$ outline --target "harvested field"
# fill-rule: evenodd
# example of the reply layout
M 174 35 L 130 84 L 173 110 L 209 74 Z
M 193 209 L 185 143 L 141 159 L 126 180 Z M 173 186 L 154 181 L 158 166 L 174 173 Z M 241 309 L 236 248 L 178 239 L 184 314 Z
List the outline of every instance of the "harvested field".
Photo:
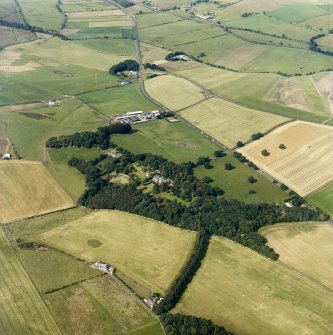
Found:
M 332 167 L 333 157 L 333 128 L 328 126 L 298 121 L 296 121 L 280 127 L 261 139 L 253 142 L 243 148 L 238 150 L 240 152 L 262 169 L 283 183 L 302 196 L 306 196 L 322 187 L 333 180 L 333 171 Z M 269 156 L 264 156 L 260 153 L 265 149 L 269 152 Z M 279 148 L 279 144 L 284 144 L 286 147 L 285 151 Z
M 145 81 L 145 86 L 147 91 L 150 96 L 171 110 L 176 111 L 192 105 L 204 99 L 204 95 L 200 88 L 185 79 L 176 77 L 171 75 L 164 75 Z
M 46 307 L 10 245 L 3 230 L 0 227 L 0 265 L 1 269 L 0 274 L 0 333 L 4 335 L 20 335 L 24 334 L 31 335 L 59 335 L 61 334 L 49 311 Z
M 122 27 L 131 26 L 132 24 L 130 20 L 116 20 L 114 21 L 109 21 L 93 22 L 89 22 L 89 26 L 90 28 L 103 27 Z
M 20 60 L 20 59 L 22 55 L 20 52 L 16 52 L 7 50 L 1 53 L 0 67 L 0 72 L 13 73 L 31 71 L 41 66 L 41 65 L 35 62 L 31 61 L 23 65 L 15 65 L 14 63 Z
M 40 235 L 43 242 L 81 259 L 91 262 L 99 260 L 112 264 L 123 273 L 144 287 L 154 291 L 158 291 L 164 294 L 175 278 L 191 253 L 196 234 L 192 232 L 186 231 L 146 218 L 124 212 L 101 210 Z M 170 253 L 170 250 L 177 250 L 177 252 Z
M 16 221 L 24 218 L 64 209 L 74 206 L 74 203 L 70 198 L 60 187 L 53 178 L 45 167 L 40 162 L 26 161 L 2 161 L 0 164 L 0 223 L 6 223 Z
M 64 28 L 66 29 L 63 29 L 60 33 L 66 36 L 69 35 L 75 34 L 79 32 L 80 30 L 81 29 L 76 29 L 72 28 L 74 29 Z
M 188 108 L 181 111 L 181 116 L 211 136 L 229 147 L 235 147 L 238 140 L 239 141 L 246 142 L 250 140 L 251 135 L 258 132 L 264 133 L 280 124 L 288 121 L 288 119 L 283 117 L 244 107 L 216 98 L 211 98 L 196 105 Z
M 249 249 L 223 238 L 213 237 L 206 256 L 200 268 L 176 307 L 175 312 L 190 314 L 212 320 L 217 324 L 221 324 L 234 334 L 253 335 L 263 334 L 268 335 L 288 335 L 292 334 L 315 335 L 327 335 L 333 333 L 333 296 L 332 292 L 283 265 L 268 259 Z
M 260 230 L 260 233 L 266 237 L 268 241 L 268 245 L 274 249 L 280 256 L 279 261 L 291 267 L 322 284 L 332 290 L 333 286 L 332 280 L 333 276 L 333 226 L 327 223 L 317 222 L 302 222 L 298 223 L 283 223 L 265 227 Z

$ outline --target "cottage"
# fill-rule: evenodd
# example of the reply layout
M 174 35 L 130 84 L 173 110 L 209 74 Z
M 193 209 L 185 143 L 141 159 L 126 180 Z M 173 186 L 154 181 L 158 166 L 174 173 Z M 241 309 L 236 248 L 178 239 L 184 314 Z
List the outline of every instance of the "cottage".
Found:
M 112 274 L 114 273 L 115 269 L 115 267 L 109 264 L 104 263 L 99 261 L 98 261 L 91 265 L 91 267 L 101 271 L 105 273 Z
M 11 158 L 11 154 L 7 153 L 5 153 L 2 157 L 3 160 L 10 160 Z

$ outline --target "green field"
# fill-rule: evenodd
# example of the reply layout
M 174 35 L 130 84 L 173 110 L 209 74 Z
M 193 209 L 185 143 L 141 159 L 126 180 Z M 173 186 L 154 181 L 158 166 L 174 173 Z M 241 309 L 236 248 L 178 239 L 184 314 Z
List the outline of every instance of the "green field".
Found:
M 289 121 L 286 118 L 251 109 L 216 98 L 211 98 L 189 108 L 182 110 L 181 116 L 214 138 L 231 148 L 236 146 L 237 141 L 247 142 L 251 139 L 251 135 L 258 132 L 264 133 L 284 122 Z
M 157 321 L 146 308 L 122 286 L 114 279 L 109 276 L 104 276 L 88 280 L 45 296 L 45 300 L 59 325 L 63 335 L 115 335 L 122 334 L 145 335 L 162 335 L 163 333 Z
M 196 86 L 190 82 L 182 78 L 177 77 L 170 75 L 163 75 L 152 79 L 145 81 L 145 87 L 148 93 L 151 97 L 159 102 L 171 110 L 176 111 L 192 105 L 204 99 L 204 95 L 200 88 Z
M 55 334 L 59 335 L 61 334 L 49 311 L 44 304 L 11 247 L 2 229 L 0 229 L 0 264 L 1 268 L 0 277 L 0 333 L 8 335 L 16 335 L 29 334 L 34 335 Z
M 131 84 L 104 90 L 96 91 L 84 94 L 79 96 L 79 99 L 83 100 L 87 104 L 100 112 L 106 115 L 117 115 L 135 111 L 149 111 L 156 110 L 157 106 L 143 96 L 141 92 L 139 84 Z
M 270 260 L 249 249 L 223 238 L 213 237 L 206 258 L 178 304 L 175 311 L 202 317 L 210 319 L 236 334 L 253 335 L 261 334 L 280 335 L 300 334 L 317 335 L 326 335 L 332 333 L 333 329 L 332 321 L 333 315 L 333 296 L 332 292 L 292 270 L 276 262 Z
M 105 0 L 82 1 L 76 1 L 68 0 L 70 1 L 65 0 L 61 0 L 61 5 L 62 11 L 67 13 L 70 12 L 90 11 L 95 10 L 95 11 L 116 9 L 118 7 L 112 6 L 109 2 Z
M 199 135 L 193 130 L 181 122 L 171 123 L 165 120 L 158 120 L 136 125 L 135 124 L 133 133 L 129 135 L 112 135 L 112 142 L 134 153 L 151 153 L 156 155 L 160 155 L 170 160 L 177 162 L 185 162 L 190 161 L 194 162 L 201 156 L 212 156 L 214 151 L 218 149 L 215 145 L 203 137 Z
M 312 205 L 319 208 L 325 212 L 333 217 L 333 207 L 332 203 L 333 197 L 333 183 L 329 184 L 318 191 L 313 193 L 307 197 L 307 201 Z
M 62 27 L 65 20 L 65 16 L 59 12 L 55 5 L 59 4 L 57 0 L 17 0 L 22 10 L 24 16 L 26 20 L 30 25 L 52 30 L 59 31 Z
M 196 234 L 186 231 L 142 217 L 119 211 L 99 211 L 42 234 L 41 238 L 45 243 L 81 259 L 91 262 L 99 260 L 112 264 L 123 273 L 142 286 L 150 290 L 158 291 L 164 294 L 178 274 L 184 264 L 191 253 Z M 177 250 L 177 254 L 171 254 L 169 250 Z
M 195 174 L 199 179 L 207 176 L 213 179 L 212 185 L 224 189 L 226 198 L 235 199 L 249 203 L 262 203 L 266 202 L 271 203 L 278 203 L 288 198 L 288 195 L 267 179 L 257 172 L 241 163 L 232 156 L 226 156 L 222 158 L 217 158 L 211 161 L 212 169 L 206 169 L 202 166 L 195 169 Z M 248 182 L 248 178 L 252 176 L 257 179 L 257 183 L 251 184 Z M 235 167 L 233 170 L 225 170 L 225 164 L 228 163 Z M 254 190 L 256 194 L 249 194 L 249 190 Z
M 182 19 L 178 17 L 168 13 L 148 13 L 150 14 L 138 15 L 137 18 L 138 27 L 141 29 L 153 26 L 163 25 L 169 23 L 179 21 L 183 20 Z
M 322 284 L 332 290 L 333 286 L 332 282 L 333 270 L 332 266 L 333 262 L 333 226 L 327 223 L 313 222 L 302 222 L 300 223 L 284 223 L 265 227 L 260 230 L 260 233 L 267 238 L 269 246 L 273 248 L 280 256 L 279 261 L 291 267 Z

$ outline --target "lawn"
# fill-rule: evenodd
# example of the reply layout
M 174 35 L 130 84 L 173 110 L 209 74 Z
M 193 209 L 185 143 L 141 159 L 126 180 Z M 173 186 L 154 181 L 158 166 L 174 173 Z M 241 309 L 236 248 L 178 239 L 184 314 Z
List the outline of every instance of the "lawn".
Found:
M 135 125 L 133 133 L 128 135 L 112 135 L 112 142 L 116 143 L 117 145 L 137 154 L 138 153 L 151 153 L 156 155 L 160 155 L 170 160 L 177 162 L 185 162 L 190 161 L 194 162 L 202 155 L 213 157 L 213 152 L 218 149 L 218 147 L 181 122 L 171 123 L 165 120 L 157 120 L 151 122 Z
M 45 300 L 59 325 L 63 335 L 115 335 L 122 334 L 145 335 L 162 335 L 163 333 L 157 321 L 147 309 L 142 304 L 114 279 L 110 276 L 102 276 L 82 282 L 78 284 L 53 293 L 45 296 Z
M 41 240 L 47 244 L 81 259 L 91 262 L 99 260 L 112 264 L 123 273 L 134 280 L 147 289 L 165 293 L 191 254 L 196 234 L 169 226 L 153 220 L 123 212 L 101 210 L 93 213 L 85 217 L 49 231 L 41 235 Z M 170 249 L 178 252 L 170 253 Z
M 252 335 L 264 334 L 277 335 L 303 334 L 314 335 L 326 335 L 333 332 L 333 326 L 331 321 L 333 317 L 333 296 L 332 292 L 285 266 L 266 258 L 251 250 L 226 239 L 213 237 L 207 254 L 199 270 L 182 297 L 175 311 L 202 317 L 224 326 L 235 334 Z
M 170 75 L 163 75 L 152 79 L 145 81 L 145 85 L 147 92 L 151 97 L 159 102 L 171 110 L 176 111 L 192 105 L 204 99 L 204 95 L 200 88 L 196 86 L 190 82 L 182 78 L 177 77 Z
M 333 200 L 333 183 L 329 183 L 328 185 L 313 193 L 307 198 L 307 201 L 312 205 L 319 208 L 325 212 L 333 217 L 333 204 L 332 206 Z
M 1 334 L 12 335 L 20 335 L 24 334 L 35 335 L 54 334 L 59 335 L 61 334 L 49 311 L 46 307 L 24 269 L 16 256 L 9 243 L 3 230 L 0 228 L 0 264 L 1 268 L 0 275 L 0 330 Z
M 57 183 L 50 173 L 40 162 L 24 161 L 17 161 L 2 161 L 0 164 L 0 186 L 1 190 L 0 199 L 0 223 L 6 223 L 20 220 L 24 218 L 43 214 L 54 211 L 62 210 L 74 206 L 74 202 L 72 200 Z
M 100 112 L 106 115 L 117 115 L 135 111 L 149 111 L 156 110 L 157 106 L 143 96 L 141 92 L 139 84 L 132 84 L 104 90 L 96 91 L 84 94 L 79 96 L 79 99 L 83 100 L 87 104 Z
M 59 11 L 56 7 L 59 2 L 56 0 L 17 0 L 22 10 L 24 16 L 26 20 L 31 26 L 35 26 L 40 27 L 45 29 L 49 29 L 57 31 L 60 31 L 65 20 L 64 14 Z
M 322 284 L 332 290 L 333 286 L 332 282 L 333 270 L 332 266 L 333 262 L 333 226 L 327 223 L 313 222 L 303 222 L 299 223 L 285 223 L 264 227 L 259 232 L 268 239 L 268 245 L 274 249 L 280 256 L 279 261 L 289 266 Z
M 286 193 L 280 190 L 277 186 L 257 172 L 241 163 L 232 156 L 224 156 L 226 157 L 214 159 L 210 164 L 214 167 L 211 169 L 206 169 L 202 166 L 195 169 L 195 174 L 199 179 L 207 176 L 213 179 L 212 185 L 220 188 L 225 191 L 225 197 L 231 199 L 237 199 L 237 200 L 249 203 L 278 203 L 289 197 Z M 233 170 L 225 170 L 225 164 L 228 163 L 235 167 Z M 248 182 L 248 178 L 252 176 L 258 181 L 252 184 Z M 254 190 L 256 193 L 252 194 L 248 194 L 250 190 Z
M 188 108 L 181 111 L 181 116 L 214 138 L 231 148 L 236 146 L 237 141 L 247 142 L 251 139 L 251 135 L 258 132 L 264 133 L 279 125 L 280 124 L 288 121 L 288 119 L 280 116 L 273 115 L 260 111 L 240 106 L 218 98 L 211 98 L 196 105 Z

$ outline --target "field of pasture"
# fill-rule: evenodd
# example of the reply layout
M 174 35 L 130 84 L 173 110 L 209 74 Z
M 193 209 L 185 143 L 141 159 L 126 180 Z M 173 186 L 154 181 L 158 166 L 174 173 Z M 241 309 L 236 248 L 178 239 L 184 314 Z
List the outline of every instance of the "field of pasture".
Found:
M 264 133 L 279 125 L 280 124 L 288 121 L 288 119 L 283 117 L 244 107 L 216 98 L 211 98 L 181 111 L 181 116 L 214 138 L 231 148 L 236 146 L 237 141 L 247 142 L 251 139 L 251 135 L 258 132 Z
M 28 217 L 43 214 L 54 211 L 60 210 L 74 206 L 74 202 L 71 199 L 56 182 L 46 168 L 40 162 L 24 161 L 4 161 L 0 163 L 0 184 L 1 188 L 0 203 L 0 223 L 6 223 L 16 221 Z
M 329 126 L 308 123 L 300 121 L 296 121 L 280 127 L 261 139 L 253 142 L 243 148 L 238 150 L 240 152 L 262 169 L 283 183 L 302 196 L 306 196 L 324 186 L 333 180 L 333 171 L 330 163 L 333 153 L 333 128 Z M 268 150 L 269 156 L 262 155 L 262 150 Z M 286 149 L 278 148 L 283 143 Z
M 170 75 L 162 75 L 149 80 L 145 81 L 145 87 L 149 95 L 172 111 L 177 111 L 197 103 L 205 98 L 204 93 L 201 89 L 190 82 L 182 78 L 177 77 Z
M 7 335 L 20 335 L 24 334 L 35 335 L 41 335 L 45 334 L 56 335 L 62 334 L 59 329 L 31 281 L 15 254 L 10 245 L 3 230 L 0 228 L 0 264 L 1 268 L 0 277 L 0 332 Z
M 236 334 L 253 335 L 261 334 L 282 335 L 296 334 L 325 335 L 333 331 L 332 320 L 333 296 L 332 292 L 283 265 L 268 259 L 249 249 L 223 238 L 213 237 L 206 256 L 200 268 L 176 307 L 175 311 L 210 319 Z
M 263 227 L 259 232 L 268 239 L 268 245 L 274 249 L 280 256 L 279 261 L 291 267 L 331 289 L 333 288 L 331 279 L 333 275 L 333 270 L 331 265 L 333 262 L 333 226 L 327 223 L 313 222 L 303 222 L 299 223 L 286 223 Z
M 18 8 L 15 2 L 15 0 L 2 0 L 0 4 L 0 17 L 1 17 L 7 21 L 10 22 L 22 23 L 23 21 L 23 19 L 19 12 Z
M 198 134 L 193 130 L 181 122 L 171 123 L 165 120 L 156 120 L 156 121 L 135 125 L 133 133 L 129 135 L 112 135 L 112 142 L 134 153 L 151 153 L 157 155 L 161 155 L 167 159 L 177 162 L 187 162 L 189 161 L 196 162 L 200 156 L 207 156 L 212 157 L 214 152 L 218 147 L 208 140 Z
M 333 183 L 329 183 L 328 185 L 315 192 L 311 194 L 307 197 L 307 201 L 312 205 L 321 209 L 331 216 L 332 218 L 333 216 L 333 208 L 332 204 L 333 194 Z
M 35 40 L 36 36 L 32 33 L 28 31 L 19 29 L 15 29 L 13 28 L 0 26 L 0 46 L 1 48 L 5 48 L 11 45 L 29 42 Z
M 196 234 L 166 225 L 153 220 L 123 212 L 115 211 L 97 211 L 85 217 L 49 231 L 41 235 L 41 239 L 47 244 L 81 259 L 91 262 L 99 260 L 112 264 L 120 271 L 146 289 L 160 292 L 164 294 L 178 274 L 184 264 L 191 253 Z M 170 253 L 170 250 L 177 250 L 177 253 Z
M 195 174 L 199 179 L 207 176 L 213 179 L 212 185 L 220 188 L 225 191 L 224 198 L 235 199 L 249 203 L 278 203 L 288 198 L 287 194 L 279 189 L 277 186 L 257 172 L 241 163 L 236 159 L 230 155 L 222 158 L 217 158 L 211 161 L 212 169 L 206 169 L 202 166 L 195 168 Z M 231 170 L 226 170 L 224 165 L 228 163 L 230 164 L 235 168 Z M 254 177 L 257 181 L 252 184 L 248 182 L 248 177 Z M 254 193 L 249 193 L 251 189 Z

